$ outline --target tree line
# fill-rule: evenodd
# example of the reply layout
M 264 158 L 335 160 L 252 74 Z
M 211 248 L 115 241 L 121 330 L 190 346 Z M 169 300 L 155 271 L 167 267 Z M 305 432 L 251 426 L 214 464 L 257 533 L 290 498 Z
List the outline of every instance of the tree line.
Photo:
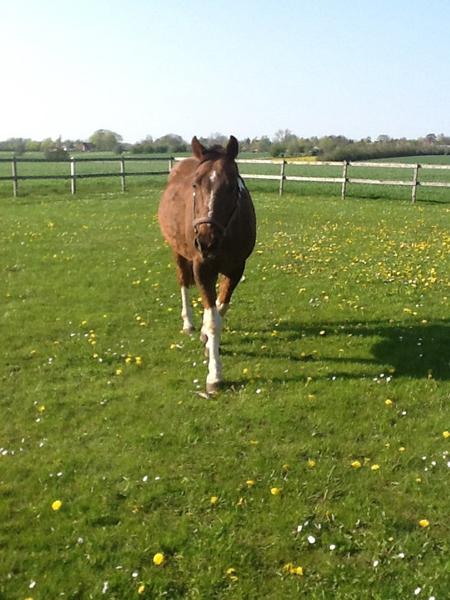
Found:
M 275 157 L 291 157 L 314 156 L 324 160 L 361 160 L 402 156 L 437 154 L 450 154 L 450 136 L 432 133 L 416 139 L 394 138 L 383 134 L 374 139 L 369 137 L 358 140 L 350 139 L 344 136 L 302 137 L 295 134 L 288 129 L 276 131 L 272 138 L 265 136 L 241 139 L 240 144 L 241 152 L 247 152 Z M 87 141 L 79 140 L 46 139 L 41 141 L 19 138 L 12 138 L 0 142 L 0 150 L 6 150 L 19 155 L 32 151 L 41 151 L 47 158 L 60 159 L 68 158 L 70 152 L 79 151 L 107 151 L 119 154 L 125 152 L 136 154 L 176 154 L 190 151 L 190 143 L 177 134 L 168 134 L 155 139 L 151 135 L 133 144 L 125 143 L 121 135 L 109 130 L 99 129 L 92 134 Z M 205 145 L 225 144 L 229 137 L 219 133 L 214 133 L 199 140 Z

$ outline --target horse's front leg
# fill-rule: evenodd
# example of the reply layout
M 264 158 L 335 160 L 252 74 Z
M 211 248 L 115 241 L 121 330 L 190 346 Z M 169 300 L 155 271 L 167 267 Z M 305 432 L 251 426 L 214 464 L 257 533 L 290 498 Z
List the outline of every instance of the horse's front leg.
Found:
M 194 274 L 196 282 L 201 294 L 204 308 L 203 323 L 201 331 L 201 338 L 206 345 L 208 361 L 208 373 L 206 381 L 206 391 L 209 393 L 214 393 L 218 391 L 222 378 L 222 372 L 220 356 L 220 338 L 222 326 L 222 320 L 216 305 L 216 292 L 215 287 L 217 279 L 217 273 L 204 263 L 194 264 Z
M 208 373 L 206 381 L 206 391 L 209 393 L 214 393 L 218 391 L 222 380 L 222 369 L 220 355 L 220 340 L 222 325 L 222 319 L 216 307 L 212 306 L 204 309 L 202 332 L 207 337 L 206 346 L 208 361 Z
M 234 290 L 240 281 L 244 271 L 245 265 L 245 261 L 243 264 L 229 272 L 229 273 L 223 276 L 220 283 L 219 294 L 216 303 L 219 313 L 223 317 L 224 317 L 229 307 L 232 295 Z

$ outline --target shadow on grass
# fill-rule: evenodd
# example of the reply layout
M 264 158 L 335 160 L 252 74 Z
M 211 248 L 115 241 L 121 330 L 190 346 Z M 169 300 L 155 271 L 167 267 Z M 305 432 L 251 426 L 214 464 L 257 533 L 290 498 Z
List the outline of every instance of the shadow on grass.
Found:
M 277 347 L 283 341 L 287 342 L 282 351 L 273 350 L 271 355 L 278 359 L 283 359 L 287 361 L 304 362 L 315 360 L 313 355 L 301 355 L 301 341 L 310 338 L 320 338 L 322 344 L 333 337 L 363 339 L 369 339 L 372 343 L 370 350 L 373 358 L 349 358 L 336 354 L 321 355 L 319 360 L 336 364 L 356 364 L 379 367 L 384 370 L 387 366 L 395 370 L 396 377 L 403 376 L 415 379 L 421 379 L 431 376 L 436 380 L 450 381 L 450 319 L 425 324 L 397 325 L 385 321 L 359 322 L 334 322 L 322 323 L 318 326 L 312 326 L 296 321 L 281 322 L 277 328 Z M 243 348 L 246 340 L 240 340 L 241 348 L 236 350 L 237 355 L 260 356 L 257 352 Z M 264 329 L 259 331 L 261 342 L 271 346 L 271 330 Z M 362 373 L 341 372 L 338 377 L 359 378 Z M 287 349 L 294 341 L 300 344 L 298 351 L 290 353 Z M 327 333 L 324 338 L 320 333 L 323 329 Z M 222 354 L 229 353 L 225 347 Z M 332 344 L 333 349 L 338 346 Z

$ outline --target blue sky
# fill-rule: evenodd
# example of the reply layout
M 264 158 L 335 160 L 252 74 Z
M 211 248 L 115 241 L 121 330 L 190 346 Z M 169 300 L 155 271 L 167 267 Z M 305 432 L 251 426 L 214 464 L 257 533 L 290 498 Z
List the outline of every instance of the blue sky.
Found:
M 342 134 L 354 139 L 385 134 L 395 137 L 419 137 L 431 132 L 450 134 L 450 2 L 446 0 L 364 0 L 358 1 L 248 0 L 120 0 L 18 0 L 2 3 L 0 26 L 1 85 L 0 104 L 0 140 L 12 137 L 87 139 L 97 128 L 111 129 L 130 142 L 175 132 L 188 139 L 220 132 L 242 138 L 273 134 L 279 129 L 289 129 L 300 136 Z

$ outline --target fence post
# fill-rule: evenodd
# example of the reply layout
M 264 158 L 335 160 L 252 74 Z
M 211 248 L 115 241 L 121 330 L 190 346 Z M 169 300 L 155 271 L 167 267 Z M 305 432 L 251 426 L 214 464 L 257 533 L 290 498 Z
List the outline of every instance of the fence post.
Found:
M 417 188 L 419 184 L 418 178 L 419 174 L 420 164 L 416 164 L 414 167 L 413 178 L 412 189 L 412 193 L 411 202 L 414 203 L 416 202 Z
M 121 188 L 122 192 L 126 192 L 125 173 L 125 160 L 124 156 L 120 156 L 120 170 L 121 184 Z
M 18 187 L 17 166 L 17 162 L 16 157 L 17 156 L 13 155 L 12 162 L 12 171 L 13 189 L 13 193 L 14 197 L 18 197 Z
M 71 156 L 73 157 L 70 157 L 70 166 L 71 176 L 70 174 L 71 180 L 71 193 L 73 196 L 76 192 L 76 166 L 75 157 Z
M 343 164 L 343 170 L 342 177 L 343 179 L 341 191 L 341 199 L 344 200 L 345 198 L 346 193 L 346 189 L 348 181 L 347 173 L 348 173 L 349 162 L 346 159 Z
M 174 161 L 173 157 L 169 157 L 169 162 L 168 166 L 169 170 L 169 174 L 172 170 L 173 166 L 173 159 Z
M 285 175 L 285 168 L 286 162 L 283 158 L 283 160 L 281 164 L 280 178 L 279 191 L 279 195 L 281 196 L 283 192 L 284 187 Z

